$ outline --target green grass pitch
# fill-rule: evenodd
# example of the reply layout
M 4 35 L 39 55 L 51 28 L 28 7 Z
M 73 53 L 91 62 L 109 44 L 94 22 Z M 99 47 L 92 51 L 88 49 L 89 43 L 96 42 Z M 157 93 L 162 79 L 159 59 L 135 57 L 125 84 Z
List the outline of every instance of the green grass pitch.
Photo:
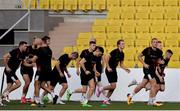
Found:
M 45 107 L 32 106 L 29 104 L 21 104 L 20 101 L 11 101 L 10 103 L 6 103 L 7 106 L 3 107 L 0 107 L 0 110 L 180 110 L 180 103 L 163 103 L 163 106 L 158 107 L 152 106 L 148 106 L 146 103 L 142 102 L 137 102 L 130 105 L 126 105 L 128 104 L 125 102 L 110 102 L 113 104 L 106 106 L 108 107 L 101 107 L 101 102 L 92 102 L 88 103 L 90 104 L 94 107 L 89 108 L 85 107 L 81 107 L 83 106 L 78 102 L 66 102 L 66 104 L 64 105 L 58 105 L 46 104 Z

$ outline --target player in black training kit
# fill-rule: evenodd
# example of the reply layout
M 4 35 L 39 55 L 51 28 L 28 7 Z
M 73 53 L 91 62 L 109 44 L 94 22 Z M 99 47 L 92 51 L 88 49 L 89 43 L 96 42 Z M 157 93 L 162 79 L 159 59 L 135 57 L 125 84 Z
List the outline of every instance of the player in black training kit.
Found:
M 25 58 L 25 54 L 24 52 L 26 51 L 27 47 L 27 42 L 23 41 L 21 41 L 18 48 L 14 49 L 8 53 L 3 56 L 4 64 L 5 64 L 5 68 L 4 72 L 6 76 L 7 82 L 7 86 L 5 90 L 3 92 L 2 96 L 0 98 L 0 105 L 4 105 L 2 103 L 2 99 L 7 97 L 9 94 L 10 93 L 21 86 L 21 82 L 20 81 L 16 75 L 16 71 L 19 67 L 21 63 Z
M 155 65 L 157 60 L 160 58 L 162 58 L 162 51 L 159 49 L 157 47 L 158 40 L 155 38 L 154 37 L 151 41 L 151 47 L 149 47 L 145 48 L 142 52 L 138 57 L 139 61 L 143 64 L 143 67 L 144 77 L 142 81 L 134 90 L 132 94 L 128 94 L 128 98 L 127 103 L 130 104 L 131 104 L 132 97 L 137 93 L 143 88 L 145 88 L 145 86 L 146 86 L 149 81 L 151 85 L 151 87 L 149 102 L 152 101 L 153 95 L 154 97 L 153 92 L 155 91 L 156 87 L 156 82 L 155 78 L 156 74 L 155 73 L 155 69 L 154 65 Z M 145 57 L 144 62 L 142 58 L 142 57 L 144 56 Z
M 35 57 L 37 67 L 37 71 L 35 76 L 35 80 L 37 83 L 35 87 L 35 103 L 39 105 L 43 105 L 44 104 L 43 100 L 44 92 L 40 98 L 39 99 L 39 94 L 40 88 L 44 89 L 46 91 L 51 94 L 51 95 L 54 99 L 55 95 L 52 91 L 48 89 L 48 87 L 50 83 L 51 73 L 52 69 L 51 65 L 52 53 L 51 49 L 49 47 L 50 42 L 50 38 L 47 36 L 46 36 L 42 38 L 42 45 L 39 49 L 38 47 L 37 53 Z
M 80 75 L 80 71 L 79 64 L 80 60 L 82 59 L 90 53 L 91 53 L 95 50 L 96 46 L 96 40 L 95 39 L 91 39 L 89 42 L 89 49 L 85 49 L 81 52 L 80 57 L 81 58 L 77 60 L 77 68 L 76 66 L 77 70 L 77 75 L 79 76 Z M 85 93 L 82 93 L 81 100 L 83 101 L 85 98 Z M 68 90 L 67 90 L 68 92 L 70 91 Z
M 50 87 L 49 88 L 50 90 L 54 90 L 55 87 L 57 83 L 61 84 L 62 86 L 62 88 L 59 94 L 59 98 L 57 95 L 54 101 L 53 100 L 53 104 L 65 104 L 61 99 L 68 87 L 67 80 L 65 74 L 66 73 L 69 79 L 71 76 L 67 69 L 67 65 L 69 64 L 71 60 L 76 60 L 78 57 L 78 52 L 73 52 L 70 54 L 64 54 L 61 56 L 60 57 L 58 60 L 58 62 L 55 67 L 54 67 L 52 71 L 52 75 L 50 83 Z
M 105 101 L 104 99 L 103 104 L 111 104 L 109 103 L 110 97 L 114 91 L 116 87 L 116 85 L 118 78 L 116 68 L 120 62 L 120 67 L 125 70 L 125 71 L 129 73 L 130 71 L 129 69 L 125 68 L 124 64 L 123 63 L 124 59 L 124 55 L 123 51 L 125 44 L 124 45 L 124 40 L 118 40 L 117 43 L 117 48 L 111 51 L 109 55 L 107 55 L 105 60 L 106 62 L 106 70 L 105 68 L 106 75 L 110 84 L 110 85 L 103 87 L 98 88 L 97 96 L 100 96 L 101 92 L 105 90 L 108 90 L 108 94 L 105 97 Z
M 100 76 L 97 73 L 97 71 L 95 67 L 96 62 L 95 57 L 97 57 L 102 56 L 102 55 L 104 52 L 103 48 L 97 46 L 94 52 L 90 53 L 84 57 L 83 58 L 80 62 L 81 69 L 81 73 L 80 75 L 81 79 L 81 83 L 82 87 L 81 89 L 76 89 L 76 90 L 72 92 L 68 92 L 67 95 L 67 99 L 69 100 L 71 95 L 75 93 L 86 93 L 89 86 L 89 90 L 87 96 L 83 102 L 82 100 L 82 105 L 85 107 L 91 107 L 91 105 L 87 104 L 93 94 L 95 87 L 95 76 Z
M 32 80 L 34 72 L 33 70 L 33 66 L 35 66 L 35 62 L 34 64 L 31 59 L 32 59 L 34 55 L 36 55 L 37 50 L 37 46 L 40 45 L 41 45 L 42 41 L 41 43 L 41 39 L 37 38 L 34 38 L 33 43 L 33 45 L 27 47 L 26 53 L 26 57 L 24 61 L 22 62 L 20 70 L 21 73 L 24 81 L 25 82 L 22 93 L 21 102 L 21 103 L 25 103 L 27 102 L 26 97 L 26 95 L 28 91 L 29 86 Z

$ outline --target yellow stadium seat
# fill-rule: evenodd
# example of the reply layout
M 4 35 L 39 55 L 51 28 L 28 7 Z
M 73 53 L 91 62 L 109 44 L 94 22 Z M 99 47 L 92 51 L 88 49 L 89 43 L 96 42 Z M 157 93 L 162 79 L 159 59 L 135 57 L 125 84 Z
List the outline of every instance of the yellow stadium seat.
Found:
M 121 26 L 121 32 L 124 33 L 134 33 L 135 31 L 135 27 L 133 26 Z
M 135 13 L 133 12 L 122 12 L 120 16 L 121 19 L 134 19 L 135 17 Z
M 137 8 L 137 12 L 140 13 L 150 13 L 151 9 L 151 8 L 144 6 L 146 7 L 140 6 L 138 7 Z
M 136 62 L 135 60 L 135 67 L 140 68 L 144 67 L 143 66 L 141 62 L 137 60 Z
M 77 39 L 76 42 L 78 46 L 88 46 L 89 44 L 89 39 Z
M 163 6 L 163 0 L 149 0 L 150 7 L 151 6 Z
M 107 33 L 107 38 L 110 39 L 116 39 L 117 40 L 122 38 L 122 35 L 119 33 Z
M 121 2 L 121 6 L 134 6 L 135 2 L 134 4 L 134 0 L 120 0 Z
M 122 37 L 124 40 L 128 39 L 135 40 L 136 38 L 136 37 L 135 33 L 122 33 Z
M 165 49 L 170 49 L 174 52 L 173 53 L 179 54 L 180 56 L 180 47 L 169 47 Z
M 121 8 L 121 11 L 124 12 L 130 12 L 131 14 L 131 12 L 135 13 L 136 11 L 136 7 L 132 6 L 125 6 Z
M 105 39 L 96 39 L 96 44 L 99 46 L 105 46 Z
M 165 43 L 165 47 L 179 47 L 179 41 L 175 39 L 173 40 L 166 40 Z
M 177 20 L 178 19 L 179 9 L 178 7 L 174 7 L 170 6 L 172 7 L 166 7 L 165 10 L 164 18 L 167 19 L 172 19 Z
M 105 33 L 105 28 L 107 27 L 103 26 L 92 26 L 92 32 L 95 33 Z
M 166 23 L 167 21 L 167 26 L 180 26 L 180 21 L 178 20 L 167 20 Z
M 178 6 L 178 0 L 164 0 L 164 5 L 167 6 Z
M 134 68 L 135 66 L 135 62 L 133 61 L 126 61 L 128 60 L 124 61 L 124 66 L 128 68 Z
M 64 0 L 64 9 L 70 11 L 74 11 L 78 9 L 78 7 L 76 6 L 78 6 L 77 2 L 78 4 L 77 0 Z
M 156 26 L 151 26 L 150 28 L 150 32 L 153 33 L 164 33 L 164 26 L 158 26 L 154 25 Z
M 88 46 L 77 46 L 78 52 L 80 55 L 81 53 L 84 49 L 88 49 Z
M 180 34 L 178 33 L 168 33 L 167 35 L 166 33 L 166 37 L 167 41 L 168 39 L 172 40 L 177 39 L 175 40 L 180 40 Z
M 58 62 L 57 60 L 52 59 L 51 62 L 51 64 L 52 70 Z
M 120 19 L 120 15 L 118 13 L 114 12 L 110 13 L 107 13 L 107 19 L 112 19 L 119 20 Z
M 170 61 L 168 65 L 169 68 L 180 68 L 180 61 Z
M 138 38 L 135 42 L 135 46 L 138 47 L 148 47 L 149 45 L 149 40 L 138 40 Z
M 79 33 L 78 38 L 79 39 L 90 39 L 92 36 L 93 35 L 89 32 L 85 33 Z
M 135 5 L 138 6 L 148 6 L 149 4 L 149 0 L 135 0 Z
M 162 41 L 163 42 L 166 38 L 166 34 L 164 33 L 150 33 L 152 39 L 153 38 L 157 38 L 157 39 Z
M 121 26 L 124 21 L 122 20 L 108 20 L 107 23 L 108 21 L 108 25 L 115 26 Z
M 107 0 L 107 8 L 108 10 L 113 7 L 119 7 L 120 5 L 120 1 L 118 0 Z
M 37 1 L 36 0 L 33 0 L 31 1 L 31 9 L 36 9 L 37 8 Z M 28 0 L 29 1 L 29 0 Z M 29 2 L 28 2 L 29 3 Z
M 136 20 L 137 26 L 150 26 L 151 24 L 151 20 Z
M 150 29 L 149 30 L 149 26 L 145 25 L 143 26 L 136 26 L 136 30 L 135 28 L 136 32 L 137 33 L 148 33 Z
M 123 23 L 124 26 L 135 26 L 136 25 L 136 21 L 134 20 L 124 20 Z
M 149 19 L 149 13 L 143 12 L 139 12 L 135 13 L 135 19 Z
M 116 6 L 115 7 L 111 7 L 108 9 L 108 13 L 114 13 L 115 12 L 119 14 L 122 12 L 122 7 Z
M 134 40 L 130 39 L 124 39 L 125 45 L 125 47 L 134 47 Z
M 50 0 L 50 2 L 51 6 L 50 4 L 51 9 L 57 11 L 65 9 L 64 8 L 64 1 L 62 0 Z
M 92 9 L 91 5 L 92 7 L 92 3 L 91 0 L 80 0 L 78 1 L 79 9 L 80 10 L 87 11 Z
M 171 61 L 179 61 L 180 63 L 180 55 L 175 53 L 174 53 L 171 58 Z
M 50 7 L 50 0 L 40 0 L 40 9 L 49 9 Z
M 106 52 L 109 53 L 116 48 L 118 47 L 116 46 L 109 46 L 107 47 L 106 48 Z
M 165 28 L 165 32 L 168 33 L 178 33 L 178 26 L 166 26 Z
M 94 25 L 99 26 L 106 26 L 107 24 L 107 20 L 105 19 L 97 19 L 94 21 Z
M 135 59 L 135 60 L 139 60 L 138 59 L 137 57 L 140 53 L 142 53 L 142 51 L 147 47 L 136 47 L 137 53 L 137 55 Z
M 166 26 L 166 20 L 153 20 L 151 21 L 152 25 L 153 26 Z
M 120 26 L 107 26 L 106 28 L 106 32 L 109 33 L 120 33 Z
M 128 47 L 126 48 L 122 51 L 126 54 L 136 54 L 137 53 L 136 48 L 132 47 Z
M 94 33 L 92 34 L 94 38 L 98 39 L 102 39 L 105 40 L 106 38 L 106 33 Z
M 125 54 L 124 60 L 125 59 L 127 61 L 134 61 L 134 54 L 126 53 Z
M 151 40 L 151 37 L 149 33 L 136 33 L 137 40 L 138 39 L 140 39 L 145 40 L 143 39 Z
M 159 12 L 154 12 L 156 13 L 151 12 L 150 15 L 150 19 L 163 19 L 164 18 L 163 13 Z
M 78 51 L 78 47 L 74 46 L 73 45 L 72 50 L 73 52 L 77 51 L 76 52 Z
M 113 39 L 106 39 L 106 47 L 116 47 L 117 46 L 117 42 L 118 38 L 117 40 Z
M 93 10 L 102 11 L 106 9 L 106 0 L 92 0 L 93 4 Z
M 71 46 L 67 46 L 66 48 L 65 46 L 63 52 L 66 53 L 71 53 L 73 49 L 73 47 Z
M 157 6 L 152 6 L 151 8 L 150 6 L 151 12 L 156 13 L 160 12 L 158 13 L 164 13 L 165 11 L 165 7 L 161 6 L 155 7 Z M 156 2 L 156 1 L 155 0 L 155 2 Z

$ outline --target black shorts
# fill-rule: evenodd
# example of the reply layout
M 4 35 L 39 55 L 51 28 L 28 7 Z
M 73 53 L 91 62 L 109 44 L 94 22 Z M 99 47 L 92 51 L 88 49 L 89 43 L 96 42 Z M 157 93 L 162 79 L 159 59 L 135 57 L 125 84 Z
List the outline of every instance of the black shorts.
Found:
M 36 71 L 35 80 L 37 80 L 41 82 L 46 81 L 44 82 L 51 81 L 51 72 L 52 74 L 51 70 L 42 69 L 44 70 L 40 71 Z
M 81 81 L 81 85 L 86 86 L 87 86 L 90 80 L 93 79 L 94 81 L 95 75 L 93 71 L 91 71 L 91 74 L 87 75 L 86 75 L 84 71 L 81 71 L 80 77 Z
M 112 69 L 112 72 L 108 72 L 107 69 L 106 67 L 105 72 L 109 83 L 116 83 L 118 79 L 117 73 L 116 69 Z
M 6 82 L 9 83 L 13 83 L 17 80 L 19 80 L 15 73 L 15 71 L 13 71 L 7 72 L 5 68 L 4 72 L 6 76 Z
M 55 71 L 51 71 L 53 72 L 50 74 L 52 74 L 51 78 L 50 85 L 55 87 L 57 83 L 62 84 L 63 83 L 67 83 L 67 80 L 65 74 L 64 77 L 60 77 L 59 73 Z
M 155 73 L 155 68 L 151 66 L 147 69 L 143 67 L 144 77 L 144 79 L 148 79 L 146 80 L 153 79 L 154 78 L 156 74 Z
M 24 75 L 28 75 L 30 79 L 30 81 L 32 81 L 33 75 L 34 74 L 33 67 L 29 67 L 21 66 L 20 70 L 22 77 Z

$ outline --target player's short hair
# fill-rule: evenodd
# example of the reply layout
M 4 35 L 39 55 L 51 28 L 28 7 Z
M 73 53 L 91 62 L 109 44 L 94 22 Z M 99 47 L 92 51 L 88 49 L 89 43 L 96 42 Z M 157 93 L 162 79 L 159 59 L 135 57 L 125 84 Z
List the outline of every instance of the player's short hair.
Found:
M 72 52 L 71 54 L 76 58 L 80 57 L 79 56 L 78 52 Z
M 104 49 L 100 46 L 96 46 L 95 50 L 99 50 L 100 52 L 104 53 Z
M 172 50 L 169 49 L 165 52 L 171 53 L 173 56 L 173 54 Z
M 48 36 L 43 36 L 45 37 L 41 38 L 43 42 L 45 42 L 51 38 Z
M 158 43 L 162 43 L 162 42 L 158 40 Z
M 125 42 L 123 41 L 125 40 L 121 39 L 117 41 L 117 45 L 118 45 L 122 42 Z
M 20 41 L 19 43 L 19 47 L 20 46 L 28 43 L 25 41 Z
M 96 41 L 91 41 L 90 40 L 89 45 L 94 44 L 96 44 Z
M 152 44 L 154 40 L 159 40 L 156 38 L 152 38 L 151 42 Z

